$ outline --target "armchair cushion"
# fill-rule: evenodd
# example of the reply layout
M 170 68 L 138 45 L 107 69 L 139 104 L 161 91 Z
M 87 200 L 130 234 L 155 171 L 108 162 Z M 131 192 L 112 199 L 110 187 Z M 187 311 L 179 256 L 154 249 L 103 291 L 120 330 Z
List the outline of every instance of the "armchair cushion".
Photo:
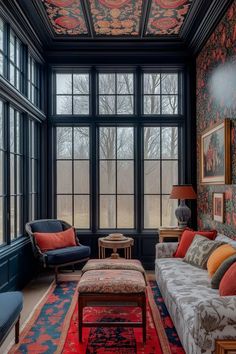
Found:
M 46 258 L 46 263 L 49 265 L 57 265 L 64 264 L 72 262 L 75 262 L 81 259 L 86 258 L 90 256 L 90 247 L 81 245 L 79 246 L 69 247 L 52 250 L 45 252 Z
M 39 221 L 35 221 L 32 223 L 31 224 L 31 228 L 33 233 L 37 232 L 44 233 L 55 232 L 59 232 L 63 231 L 63 226 L 60 220 L 39 220 Z
M 74 228 L 71 227 L 71 228 L 64 231 L 53 233 L 52 232 L 46 233 L 41 233 L 35 232 L 34 235 L 37 244 L 42 252 L 44 252 L 50 250 L 58 249 L 67 247 L 76 246 L 75 233 Z
M 1 341 L 17 319 L 18 318 L 23 307 L 23 297 L 21 292 L 8 292 L 6 293 L 0 293 L 0 341 Z

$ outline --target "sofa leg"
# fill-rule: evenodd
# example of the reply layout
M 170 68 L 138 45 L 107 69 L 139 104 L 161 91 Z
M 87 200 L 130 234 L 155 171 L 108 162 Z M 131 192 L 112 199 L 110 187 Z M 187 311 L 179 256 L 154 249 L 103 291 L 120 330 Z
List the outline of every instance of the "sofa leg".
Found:
M 19 342 L 19 337 L 20 323 L 20 315 L 15 325 L 15 343 L 18 344 Z
M 58 283 L 58 267 L 55 267 L 55 281 L 57 285 Z

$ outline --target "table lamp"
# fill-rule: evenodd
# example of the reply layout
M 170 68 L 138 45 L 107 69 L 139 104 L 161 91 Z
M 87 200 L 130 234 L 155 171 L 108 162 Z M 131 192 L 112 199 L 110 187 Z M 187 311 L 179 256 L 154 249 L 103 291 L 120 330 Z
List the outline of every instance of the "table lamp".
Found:
M 179 199 L 180 203 L 178 207 L 176 208 L 175 213 L 177 220 L 178 220 L 179 228 L 184 228 L 186 227 L 188 222 L 191 217 L 191 211 L 189 207 L 185 204 L 185 200 L 188 199 L 195 199 L 198 197 L 197 196 L 192 186 L 193 185 L 182 184 L 184 185 L 173 185 L 170 197 L 170 199 Z

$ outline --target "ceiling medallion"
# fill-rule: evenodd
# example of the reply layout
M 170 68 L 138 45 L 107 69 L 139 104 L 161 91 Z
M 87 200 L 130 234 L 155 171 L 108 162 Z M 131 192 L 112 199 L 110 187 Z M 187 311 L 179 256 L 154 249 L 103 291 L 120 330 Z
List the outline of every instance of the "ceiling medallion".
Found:
M 174 9 L 187 3 L 189 1 L 187 0 L 155 0 L 157 4 L 163 8 L 170 9 Z
M 161 19 L 157 19 L 152 22 L 152 26 L 154 26 L 156 28 L 163 30 L 167 30 L 172 28 L 178 25 L 178 21 L 174 18 L 159 18 Z
M 75 18 L 67 16 L 62 16 L 55 19 L 55 23 L 60 26 L 67 29 L 73 29 L 77 27 L 80 23 L 80 21 Z
M 130 0 L 99 0 L 100 3 L 108 8 L 113 9 L 117 9 L 130 2 Z

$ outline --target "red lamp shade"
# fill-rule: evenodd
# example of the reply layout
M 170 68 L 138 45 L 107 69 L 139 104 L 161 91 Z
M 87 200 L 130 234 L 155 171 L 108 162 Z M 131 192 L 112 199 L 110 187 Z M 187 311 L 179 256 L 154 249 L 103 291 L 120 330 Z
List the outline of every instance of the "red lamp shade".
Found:
M 192 186 L 190 185 L 173 185 L 172 190 L 170 197 L 170 199 L 181 199 L 185 200 L 186 199 L 196 199 L 197 197 L 197 196 Z

